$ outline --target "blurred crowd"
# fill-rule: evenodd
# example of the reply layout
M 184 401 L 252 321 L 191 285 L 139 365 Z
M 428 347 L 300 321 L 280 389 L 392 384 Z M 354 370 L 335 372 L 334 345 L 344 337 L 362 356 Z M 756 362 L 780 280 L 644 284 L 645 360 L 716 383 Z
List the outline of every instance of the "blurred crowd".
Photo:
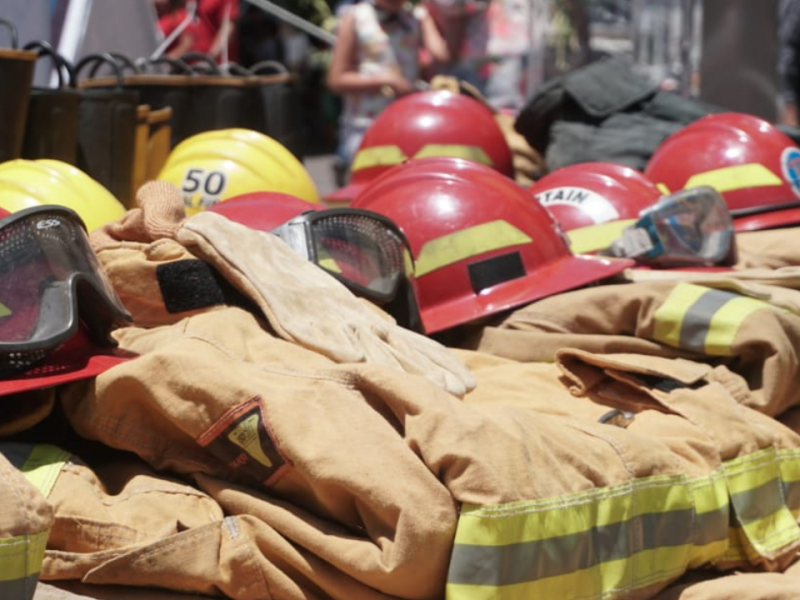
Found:
M 235 0 L 200 0 L 188 5 L 196 9 L 194 20 L 187 12 L 186 0 L 153 0 L 159 15 L 159 26 L 165 38 L 173 38 L 165 54 L 176 59 L 191 51 L 211 55 L 220 62 L 233 61 L 247 68 L 265 61 L 278 61 L 302 76 L 309 95 L 318 98 L 309 112 L 327 115 L 327 122 L 316 128 L 319 137 L 337 144 L 337 182 L 346 183 L 352 158 L 367 128 L 392 99 L 429 86 L 432 79 L 439 75 L 452 76 L 473 87 L 493 108 L 515 114 L 532 92 L 528 69 L 534 13 L 533 3 L 522 0 L 422 0 L 414 2 L 394 0 L 310 0 L 275 5 L 285 7 L 322 31 L 336 35 L 334 44 L 299 29 L 252 4 Z M 573 54 L 579 58 L 570 66 L 577 66 L 588 59 L 588 25 L 585 2 L 578 0 L 565 0 L 555 3 L 576 33 Z

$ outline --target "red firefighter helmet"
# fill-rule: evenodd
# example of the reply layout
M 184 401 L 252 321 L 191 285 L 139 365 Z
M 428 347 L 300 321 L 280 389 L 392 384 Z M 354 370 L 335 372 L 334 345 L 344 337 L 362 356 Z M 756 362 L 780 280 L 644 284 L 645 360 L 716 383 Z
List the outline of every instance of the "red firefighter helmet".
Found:
M 734 219 L 735 231 L 746 231 L 766 229 L 800 223 L 800 148 L 786 135 L 769 123 L 755 116 L 739 113 L 721 113 L 702 117 L 666 139 L 651 157 L 645 170 L 645 175 L 656 184 L 662 184 L 671 191 L 706 185 L 713 187 L 722 195 Z
M 590 162 L 571 165 L 553 171 L 528 188 L 533 195 L 554 217 L 569 238 L 572 251 L 577 254 L 596 252 L 609 247 L 613 241 L 619 238 L 623 230 L 638 219 L 642 210 L 653 205 L 662 195 L 656 186 L 639 171 L 623 165 L 601 162 Z
M 546 209 L 532 199 L 527 191 L 511 179 L 484 165 L 467 160 L 449 157 L 432 157 L 410 160 L 378 178 L 354 200 L 353 205 L 385 214 L 406 232 L 415 259 L 418 302 L 424 329 L 429 335 L 614 275 L 631 265 L 631 261 L 576 256 L 572 254 L 560 229 Z
M 402 97 L 390 104 L 375 120 L 366 132 L 353 161 L 350 184 L 322 198 L 329 204 L 348 203 L 370 182 L 384 172 L 408 159 L 435 156 L 445 156 L 465 158 L 484 164 L 511 178 L 514 176 L 512 157 L 508 143 L 491 110 L 474 98 L 444 90 L 418 92 Z

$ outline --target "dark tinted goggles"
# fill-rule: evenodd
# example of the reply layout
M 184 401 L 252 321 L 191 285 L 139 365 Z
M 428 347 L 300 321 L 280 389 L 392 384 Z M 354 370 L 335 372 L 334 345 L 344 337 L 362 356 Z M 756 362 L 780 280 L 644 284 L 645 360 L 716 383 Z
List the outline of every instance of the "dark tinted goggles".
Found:
M 39 206 L 17 212 L 0 221 L 0 375 L 26 370 L 45 358 L 54 350 L 75 335 L 81 323 L 92 341 L 101 346 L 115 346 L 109 333 L 115 328 L 129 323 L 131 318 L 121 303 L 90 245 L 84 225 L 76 213 L 62 206 Z
M 367 210 L 351 208 L 332 208 L 301 214 L 272 231 L 303 257 L 336 276 L 355 293 L 380 304 L 392 301 L 403 280 L 413 277 L 413 260 L 407 239 L 395 223 L 382 215 Z

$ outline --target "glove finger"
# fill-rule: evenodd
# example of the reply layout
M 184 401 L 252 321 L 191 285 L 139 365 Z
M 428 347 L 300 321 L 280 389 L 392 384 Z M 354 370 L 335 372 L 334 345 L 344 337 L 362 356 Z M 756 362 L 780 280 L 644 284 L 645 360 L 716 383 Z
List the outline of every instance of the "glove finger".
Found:
M 386 342 L 387 330 L 379 326 L 372 327 L 360 327 L 352 330 L 353 335 L 356 339 L 358 345 L 363 348 L 367 358 L 366 362 L 383 366 L 388 368 L 397 369 L 408 371 L 411 364 L 407 358 L 400 355 Z M 416 372 L 416 366 L 413 372 Z
M 425 359 L 425 371 L 438 373 L 437 379 L 444 382 L 444 387 L 451 393 L 460 397 L 476 387 L 476 382 L 473 375 L 462 361 L 439 342 L 406 329 L 399 328 L 392 332 L 391 344 L 397 348 L 405 348 L 413 346 L 418 356 Z

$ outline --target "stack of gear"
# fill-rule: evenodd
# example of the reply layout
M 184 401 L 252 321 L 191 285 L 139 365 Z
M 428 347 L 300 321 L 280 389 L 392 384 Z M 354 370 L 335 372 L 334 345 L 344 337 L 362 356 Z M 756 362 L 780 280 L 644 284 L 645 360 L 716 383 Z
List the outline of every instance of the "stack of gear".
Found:
M 595 353 L 564 347 L 553 364 L 521 364 L 484 354 L 445 350 L 350 310 L 336 279 L 302 259 L 276 236 L 246 228 L 209 211 L 165 223 L 147 202 L 93 236 L 126 305 L 155 300 L 154 287 L 140 290 L 147 300 L 130 297 L 132 282 L 154 281 L 158 270 L 200 255 L 258 306 L 258 312 L 221 304 L 187 314 L 160 309 L 165 321 L 157 327 L 127 327 L 115 332 L 121 347 L 139 355 L 99 375 L 91 386 L 71 383 L 60 388 L 59 402 L 69 423 L 80 436 L 139 457 L 91 468 L 65 455 L 48 461 L 51 484 L 47 496 L 57 515 L 41 574 L 48 581 L 147 586 L 246 600 L 265 597 L 395 598 L 552 597 L 651 598 L 689 569 L 784 570 L 800 548 L 795 485 L 800 436 L 751 406 L 756 404 L 742 377 L 724 368 L 678 358 Z M 321 352 L 324 339 L 335 347 L 390 352 L 395 361 L 343 360 L 346 354 Z M 162 218 L 182 202 L 176 189 L 158 209 Z M 468 374 L 455 356 L 467 360 L 480 386 L 464 385 Z M 104 501 L 112 488 L 125 497 L 125 506 Z M 424 370 L 409 368 L 422 352 L 431 358 Z M 291 335 L 308 323 L 316 339 Z M 332 336 L 350 322 L 348 337 Z M 169 192 L 160 182 L 144 190 Z M 172 473 L 191 485 L 168 481 Z
M 284 146 L 270 137 L 256 131 L 244 129 L 222 129 L 198 134 L 187 138 L 172 150 L 158 176 L 158 180 L 172 183 L 182 191 L 186 213 L 191 215 L 204 210 L 215 203 L 248 193 L 271 191 L 284 193 L 309 202 L 319 202 L 319 195 L 314 182 L 302 163 Z
M 465 95 L 442 90 L 412 93 L 394 101 L 378 116 L 366 132 L 352 163 L 350 181 L 348 185 L 327 195 L 322 199 L 329 205 L 348 204 L 378 176 L 409 159 L 442 156 L 468 159 L 490 167 L 510 178 L 515 177 L 510 148 L 491 110 L 484 104 Z
M 354 200 L 351 205 L 384 214 L 398 225 L 408 236 L 415 262 L 419 308 L 425 331 L 430 334 L 480 319 L 543 297 L 611 277 L 632 265 L 631 261 L 573 255 L 554 218 L 520 186 L 511 179 L 484 165 L 460 158 L 432 157 L 410 160 L 379 177 Z
M 431 340 L 399 328 L 377 311 L 367 311 L 334 277 L 302 257 L 278 237 L 205 210 L 186 219 L 180 192 L 169 183 L 155 182 L 141 189 L 139 207 L 91 235 L 97 255 L 136 324 L 113 331 L 121 348 L 136 355 L 86 381 L 63 383 L 57 390 L 59 411 L 77 437 L 100 444 L 83 460 L 73 452 L 23 442 L 0 444 L 0 454 L 40 486 L 32 505 L 42 509 L 14 535 L 31 535 L 51 527 L 40 575 L 44 581 L 156 588 L 242 600 L 271 597 L 299 600 L 310 597 L 392 599 L 556 597 L 626 599 L 652 598 L 687 572 L 784 571 L 800 550 L 797 485 L 800 435 L 770 416 L 796 405 L 796 398 L 757 389 L 736 360 L 714 365 L 680 356 L 608 346 L 597 352 L 562 343 L 550 363 L 521 363 L 484 353 L 445 349 Z M 381 178 L 384 182 L 417 164 L 450 163 L 419 180 L 420 190 L 454 188 L 444 203 L 454 210 L 489 209 L 477 199 L 486 195 L 509 210 L 480 216 L 470 235 L 445 237 L 450 258 L 486 241 L 517 239 L 503 254 L 539 251 L 544 261 L 541 284 L 590 264 L 596 281 L 613 267 L 605 259 L 571 257 L 547 212 L 514 183 L 490 169 L 463 159 L 414 160 Z M 603 311 L 612 311 L 632 284 L 573 291 L 552 287 L 530 306 L 553 304 L 550 333 L 571 314 L 602 339 Z M 175 311 L 164 271 L 200 272 L 189 263 L 202 263 L 249 301 L 248 306 L 220 302 Z M 740 329 L 767 338 L 783 326 L 785 337 L 800 329 L 797 314 L 763 307 L 777 329 Z M 612 293 L 612 299 L 565 310 L 569 297 L 582 293 Z M 622 315 L 642 326 L 653 326 L 628 303 Z M 668 343 L 675 324 L 655 327 Z M 695 343 L 693 327 L 680 342 Z M 405 187 L 404 202 L 420 197 Z M 48 225 L 32 227 L 47 239 Z
M 545 206 L 568 236 L 571 250 L 576 253 L 597 253 L 635 259 L 638 264 L 663 268 L 672 267 L 706 267 L 732 264 L 736 258 L 736 246 L 731 216 L 723 198 L 713 188 L 706 186 L 691 188 L 664 197 L 654 184 L 639 172 L 625 166 L 609 163 L 586 163 L 561 168 L 547 175 L 529 189 L 538 202 Z

